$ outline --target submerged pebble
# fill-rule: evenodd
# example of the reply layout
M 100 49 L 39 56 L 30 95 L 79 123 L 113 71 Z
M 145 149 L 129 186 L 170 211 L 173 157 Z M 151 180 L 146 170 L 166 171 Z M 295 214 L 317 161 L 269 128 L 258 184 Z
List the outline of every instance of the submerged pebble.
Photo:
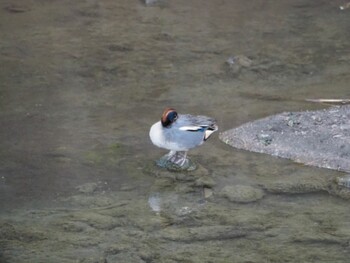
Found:
M 231 201 L 231 202 L 244 203 L 254 202 L 263 198 L 264 194 L 263 190 L 259 189 L 260 188 L 255 188 L 251 186 L 239 185 L 232 185 L 234 186 L 227 185 L 220 192 L 221 196 L 225 197 Z
M 285 180 L 277 180 L 269 184 L 265 185 L 265 190 L 266 190 L 271 193 L 280 194 L 300 194 L 317 192 L 324 191 L 327 187 L 327 183 L 325 180 L 309 179 L 299 179 L 295 178 L 295 179 L 291 178 L 293 179 Z
M 98 184 L 96 183 L 85 183 L 85 184 L 77 186 L 76 188 L 80 193 L 89 194 L 90 194 L 96 191 L 98 187 Z
M 146 5 L 152 5 L 160 1 L 158 0 L 146 0 L 144 1 Z
M 253 62 L 247 57 L 243 55 L 237 55 L 235 56 L 230 56 L 226 61 L 227 68 L 231 74 L 235 75 L 239 74 L 242 68 L 249 68 L 252 66 Z
M 216 183 L 211 177 L 207 176 L 201 176 L 203 177 L 199 177 L 195 182 L 196 187 L 197 186 L 201 186 L 209 188 L 213 188 L 216 184 Z
M 30 11 L 30 8 L 29 8 L 25 6 L 13 5 L 12 4 L 10 5 L 5 7 L 4 10 L 5 10 L 10 13 L 22 13 Z
M 349 188 L 350 188 L 350 174 L 347 175 L 343 177 L 337 177 L 335 180 L 338 185 L 343 186 Z
M 237 55 L 235 56 L 230 56 L 226 61 L 226 63 L 230 66 L 237 65 L 248 68 L 249 67 L 252 65 L 253 61 L 244 55 Z
M 205 188 L 207 187 L 203 188 L 203 190 L 204 198 L 207 199 L 213 196 L 213 190 L 209 188 Z

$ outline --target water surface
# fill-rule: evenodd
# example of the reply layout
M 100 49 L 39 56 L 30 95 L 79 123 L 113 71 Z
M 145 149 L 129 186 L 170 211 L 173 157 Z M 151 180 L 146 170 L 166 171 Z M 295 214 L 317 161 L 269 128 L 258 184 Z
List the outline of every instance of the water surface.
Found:
M 199 164 L 199 170 L 188 174 L 166 172 L 156 167 L 153 162 L 165 153 L 151 144 L 148 135 L 149 127 L 159 119 L 164 106 L 172 106 L 182 113 L 202 114 L 217 118 L 221 132 L 256 119 L 280 112 L 318 109 L 327 106 L 303 101 L 307 98 L 349 98 L 350 32 L 350 10 L 340 10 L 341 1 L 198 1 L 163 1 L 153 6 L 146 6 L 140 1 L 93 1 L 16 1 L 2 2 L 0 12 L 0 124 L 0 188 L 1 225 L 0 234 L 0 259 L 4 262 L 349 262 L 350 212 L 346 191 L 334 185 L 334 179 L 343 174 L 332 171 L 303 166 L 269 156 L 236 150 L 222 143 L 215 135 L 203 146 L 190 152 L 190 157 Z M 264 193 L 263 197 L 251 202 L 231 201 L 221 193 L 224 186 L 246 185 Z M 242 55 L 252 60 L 252 66 L 232 70 L 225 62 L 230 56 Z

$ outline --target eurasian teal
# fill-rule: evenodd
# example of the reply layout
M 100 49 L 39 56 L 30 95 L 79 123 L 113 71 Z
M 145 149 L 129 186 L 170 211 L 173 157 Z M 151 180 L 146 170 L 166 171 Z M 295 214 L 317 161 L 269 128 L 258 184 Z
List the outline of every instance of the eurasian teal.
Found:
M 161 120 L 152 125 L 149 133 L 152 143 L 158 147 L 170 150 L 170 151 L 167 155 L 163 157 L 166 161 L 181 167 L 185 166 L 188 162 L 187 155 L 187 151 L 200 145 L 209 138 L 212 133 L 218 130 L 218 127 L 215 120 L 209 117 L 203 116 L 196 116 L 188 114 L 178 114 L 174 108 L 166 108 L 162 115 Z

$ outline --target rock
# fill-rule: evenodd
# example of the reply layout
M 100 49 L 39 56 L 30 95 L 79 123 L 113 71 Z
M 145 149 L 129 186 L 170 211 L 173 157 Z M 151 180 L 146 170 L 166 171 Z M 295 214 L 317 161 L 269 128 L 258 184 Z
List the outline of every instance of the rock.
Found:
M 82 222 L 88 225 L 93 228 L 103 230 L 110 230 L 116 227 L 121 226 L 125 223 L 121 220 L 117 220 L 119 219 L 111 216 L 110 216 L 88 211 L 79 211 L 81 212 L 76 212 L 71 214 L 70 216 L 72 221 L 78 222 Z
M 226 61 L 227 64 L 231 67 L 235 65 L 237 65 L 248 68 L 249 67 L 253 64 L 252 60 L 247 57 L 243 55 L 236 55 L 238 56 L 233 56 L 229 57 Z
M 325 244 L 336 244 L 344 246 L 346 245 L 348 241 L 347 237 L 332 234 L 326 233 L 313 233 L 297 232 L 291 239 L 295 242 L 308 244 L 312 243 Z
M 22 13 L 27 12 L 31 10 L 30 8 L 26 6 L 21 6 L 12 4 L 7 6 L 3 9 L 10 13 Z
M 350 200 L 350 189 L 342 185 L 338 185 L 338 183 L 335 183 L 334 182 L 330 184 L 327 190 L 330 194 L 334 195 L 346 200 Z M 334 180 L 337 182 L 337 178 Z
M 177 193 L 184 194 L 188 193 L 195 192 L 195 188 L 190 184 L 186 184 L 178 183 L 180 184 L 176 184 L 175 189 Z
M 231 201 L 231 202 L 244 203 L 254 202 L 263 198 L 264 197 L 264 193 L 262 189 L 251 187 L 253 186 L 238 185 L 234 185 L 232 186 L 228 185 L 223 188 L 220 193 L 221 196 L 225 197 Z
M 186 173 L 182 173 L 176 172 L 175 175 L 176 181 L 183 182 L 191 182 L 195 181 L 196 178 L 192 175 L 194 174 Z
M 144 0 L 144 3 L 147 5 L 152 5 L 160 1 L 158 0 Z
M 125 251 L 129 251 L 131 249 L 130 245 L 128 245 L 121 243 L 110 244 L 105 250 L 104 253 L 108 255 L 113 255 L 118 254 Z
M 77 233 L 85 231 L 87 228 L 87 224 L 86 224 L 82 222 L 76 222 L 68 221 L 70 222 L 65 222 L 57 223 L 57 226 L 61 226 L 64 231 L 69 232 Z
M 252 60 L 247 57 L 243 55 L 237 55 L 236 58 L 237 63 L 243 67 L 249 68 L 248 67 L 252 66 L 253 62 Z
M 248 68 L 252 66 L 253 62 L 247 57 L 243 55 L 238 55 L 236 56 L 230 56 L 226 61 L 227 70 L 232 74 L 235 75 L 239 74 L 242 68 Z
M 213 196 L 213 192 L 212 189 L 208 188 L 205 187 L 203 190 L 204 194 L 204 198 L 207 199 Z
M 221 240 L 232 239 L 247 236 L 247 232 L 237 227 L 217 225 L 215 226 L 192 227 L 190 228 L 168 228 L 163 231 L 162 237 L 167 240 L 183 242 L 203 241 L 216 240 Z
M 207 176 L 209 175 L 209 171 L 206 168 L 199 164 L 197 164 L 197 166 L 196 170 L 188 172 L 188 174 L 189 174 L 196 177 L 202 177 Z
M 346 189 L 333 189 L 333 191 L 330 191 L 330 193 L 335 195 L 341 198 L 346 200 L 350 200 L 350 191 Z
M 213 188 L 216 184 L 216 183 L 211 177 L 207 176 L 205 176 L 198 178 L 195 182 L 195 186 L 202 186 L 208 188 Z
M 289 180 L 279 180 L 271 183 L 267 185 L 265 185 L 265 190 L 266 190 L 271 193 L 284 194 L 300 194 L 307 193 L 318 192 L 326 190 L 327 186 L 327 182 L 321 179 L 318 180 L 314 179 L 295 179 L 293 178 Z
M 96 206 L 99 207 L 108 206 L 112 204 L 115 201 L 107 196 L 100 195 L 94 196 L 88 196 L 84 194 L 78 194 L 80 195 L 76 195 L 66 198 L 65 198 L 61 201 L 67 202 L 73 205 L 88 207 L 92 207 Z
M 37 241 L 46 240 L 47 236 L 45 232 L 36 230 L 35 229 L 30 227 L 17 226 L 4 222 L 6 223 L 0 222 L 2 223 L 0 227 L 0 235 L 3 241 L 4 240 L 15 240 L 23 242 L 28 242 L 28 243 Z
M 286 112 L 244 124 L 239 127 L 223 132 L 219 136 L 222 141 L 236 148 L 262 153 L 266 153 L 275 156 L 291 159 L 299 163 L 343 171 L 350 171 L 350 127 L 348 123 L 350 114 L 350 105 L 346 105 L 339 107 L 334 107 L 318 111 L 294 112 Z
M 120 188 L 120 191 L 131 191 L 136 189 L 136 186 L 132 185 L 124 184 L 122 184 Z
M 81 193 L 87 194 L 91 194 L 91 193 L 95 192 L 98 187 L 98 184 L 96 183 L 87 183 L 76 187 L 77 190 Z
M 167 188 L 171 187 L 170 188 L 174 186 L 174 184 L 175 178 L 173 178 L 169 176 L 170 177 L 161 177 L 156 179 L 154 183 L 154 188 L 159 189 L 163 189 Z
M 348 175 L 341 177 L 336 177 L 336 179 L 335 180 L 338 185 L 341 186 L 348 188 L 350 188 L 350 176 L 348 173 Z

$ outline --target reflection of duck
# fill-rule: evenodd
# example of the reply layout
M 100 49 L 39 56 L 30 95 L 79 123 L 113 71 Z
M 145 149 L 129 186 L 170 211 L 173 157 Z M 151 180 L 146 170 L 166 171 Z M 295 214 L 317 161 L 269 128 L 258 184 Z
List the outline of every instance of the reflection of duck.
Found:
M 153 144 L 161 148 L 171 150 L 165 157 L 167 161 L 182 167 L 188 162 L 187 155 L 187 151 L 200 145 L 210 137 L 213 132 L 217 131 L 218 127 L 214 119 L 204 116 L 195 116 L 187 114 L 178 114 L 174 108 L 166 108 L 164 111 L 160 121 L 156 123 L 151 127 L 149 135 Z
M 148 203 L 152 210 L 155 212 L 159 213 L 161 210 L 161 200 L 160 195 L 159 193 L 155 193 L 151 195 L 148 199 Z

